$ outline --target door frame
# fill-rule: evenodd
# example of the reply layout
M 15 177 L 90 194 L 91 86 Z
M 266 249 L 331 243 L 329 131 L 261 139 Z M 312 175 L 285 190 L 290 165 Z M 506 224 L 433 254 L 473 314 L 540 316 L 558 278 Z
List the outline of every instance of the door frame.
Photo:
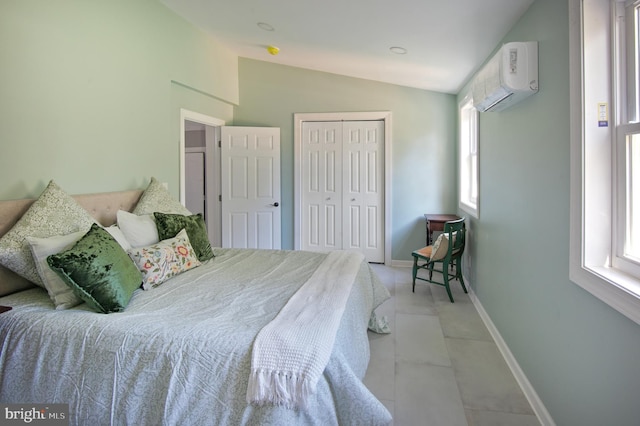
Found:
M 294 249 L 299 250 L 301 246 L 301 220 L 302 198 L 301 178 L 302 174 L 301 166 L 302 162 L 302 127 L 304 122 L 323 121 L 383 121 L 385 142 L 384 149 L 384 236 L 384 265 L 391 265 L 391 175 L 392 115 L 391 111 L 374 111 L 372 112 L 345 112 L 323 113 L 294 113 Z
M 220 189 L 219 187 L 220 183 L 220 162 L 219 153 L 216 147 L 218 138 L 207 135 L 206 139 L 205 154 L 205 173 L 208 178 L 213 178 L 213 182 L 206 182 L 207 217 L 207 230 L 212 243 L 218 245 L 221 238 L 221 221 L 214 221 L 209 218 L 214 217 L 220 217 L 220 203 L 219 199 Z M 225 125 L 225 121 L 211 116 L 181 108 L 180 113 L 179 161 L 179 200 L 184 206 L 186 199 L 186 180 L 185 157 L 186 148 L 185 131 L 186 130 L 185 121 L 189 121 L 198 123 L 215 128 L 213 132 L 219 132 L 219 127 Z

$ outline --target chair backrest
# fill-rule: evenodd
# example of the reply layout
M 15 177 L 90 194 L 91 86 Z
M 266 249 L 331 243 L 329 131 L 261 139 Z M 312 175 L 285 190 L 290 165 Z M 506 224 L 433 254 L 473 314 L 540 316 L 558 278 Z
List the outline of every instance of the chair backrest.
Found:
M 445 257 L 447 260 L 454 256 L 461 256 L 464 251 L 466 234 L 465 218 L 463 218 L 456 220 L 445 222 L 443 233 L 448 235 L 448 239 L 449 243 L 447 253 Z

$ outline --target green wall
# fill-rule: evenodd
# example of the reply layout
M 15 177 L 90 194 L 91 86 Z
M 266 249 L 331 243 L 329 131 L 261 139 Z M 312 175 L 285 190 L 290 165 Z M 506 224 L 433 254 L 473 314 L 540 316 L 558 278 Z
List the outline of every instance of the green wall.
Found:
M 424 245 L 425 229 L 423 214 L 429 212 L 451 212 L 456 210 L 457 201 L 455 165 L 456 142 L 455 138 L 456 102 L 455 96 L 286 66 L 243 58 L 239 58 L 240 102 L 234 112 L 234 125 L 281 127 L 282 235 L 282 248 L 294 248 L 293 211 L 294 172 L 293 113 L 375 111 L 392 111 L 392 192 L 391 196 L 392 224 L 392 260 L 409 260 L 411 251 Z
M 567 1 L 537 0 L 503 41 L 538 40 L 540 92 L 501 113 L 481 113 L 480 121 L 480 218 L 471 222 L 470 248 L 474 257 L 469 274 L 473 289 L 553 418 L 558 425 L 637 425 L 640 418 L 640 405 L 637 397 L 640 393 L 640 327 L 569 280 L 569 171 L 570 167 L 569 136 L 569 41 Z
M 238 103 L 237 56 L 154 0 L 71 1 L 11 0 L 0 3 L 0 180 L 0 199 L 36 197 L 50 179 L 55 179 L 69 193 L 101 192 L 145 187 L 151 175 L 167 183 L 177 197 L 179 181 L 178 151 L 180 108 L 191 109 L 228 120 L 233 118 L 233 105 Z

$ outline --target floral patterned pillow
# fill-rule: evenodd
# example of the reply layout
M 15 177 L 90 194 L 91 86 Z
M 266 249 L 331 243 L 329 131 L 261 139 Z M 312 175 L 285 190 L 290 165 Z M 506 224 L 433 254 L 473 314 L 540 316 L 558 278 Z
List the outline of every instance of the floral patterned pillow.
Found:
M 170 238 L 148 246 L 131 249 L 127 252 L 142 274 L 143 280 L 143 289 L 148 290 L 156 287 L 170 278 L 195 267 L 201 265 L 189 240 L 186 232 L 183 228 L 174 238 Z

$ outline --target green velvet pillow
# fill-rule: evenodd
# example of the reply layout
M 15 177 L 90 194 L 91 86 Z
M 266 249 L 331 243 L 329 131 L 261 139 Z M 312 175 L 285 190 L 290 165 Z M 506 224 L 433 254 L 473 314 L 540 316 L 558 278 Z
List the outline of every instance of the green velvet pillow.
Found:
M 97 224 L 93 224 L 88 232 L 76 243 L 69 249 L 54 255 L 50 255 L 47 259 L 49 265 L 72 289 L 74 293 L 96 311 L 106 313 L 122 311 L 126 307 L 134 292 L 142 283 L 141 273 L 125 251 L 111 235 Z
M 159 238 L 162 240 L 175 237 L 182 229 L 186 230 L 190 242 L 200 262 L 208 260 L 214 257 L 212 248 L 210 244 L 204 220 L 201 214 L 187 216 L 178 214 L 167 214 L 158 212 L 154 212 Z

